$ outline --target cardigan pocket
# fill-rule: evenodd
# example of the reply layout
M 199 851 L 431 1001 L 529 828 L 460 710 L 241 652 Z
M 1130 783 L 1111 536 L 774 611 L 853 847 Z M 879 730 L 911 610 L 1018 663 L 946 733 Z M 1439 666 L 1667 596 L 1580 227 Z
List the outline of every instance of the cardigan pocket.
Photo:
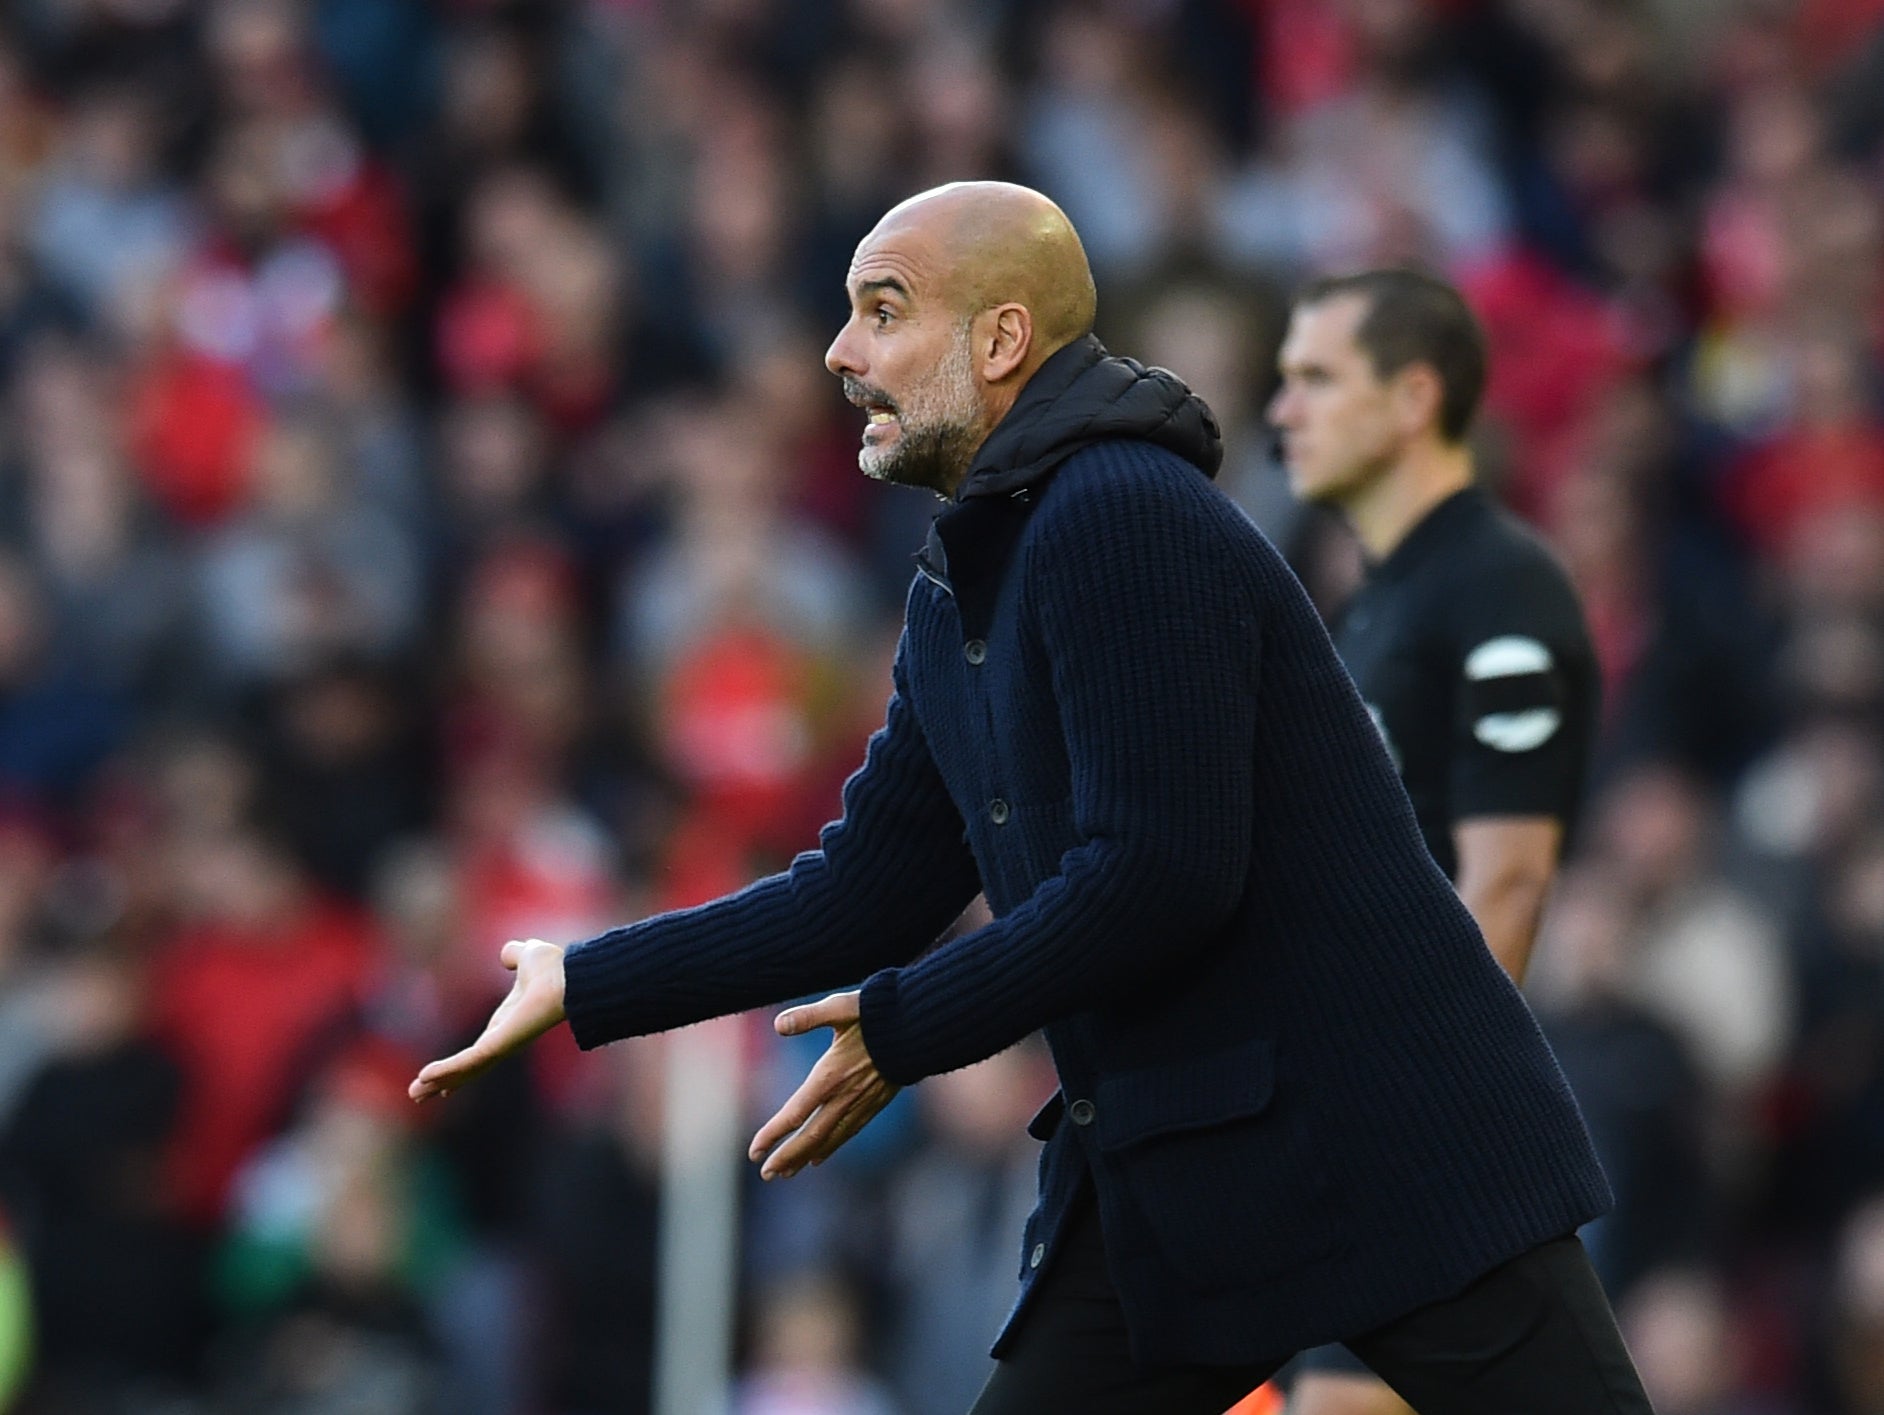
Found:
M 1202 1291 L 1232 1291 L 1249 1287 L 1259 1279 L 1292 1271 L 1343 1251 L 1351 1242 L 1348 1215 L 1314 1135 L 1313 1118 L 1296 1098 L 1278 1093 L 1274 1042 L 1259 1039 L 1210 1056 L 1115 1074 L 1102 1081 L 1095 1092 L 1094 1137 L 1106 1168 L 1116 1173 L 1158 1247 L 1192 1288 Z
M 1222 1053 L 1111 1074 L 1097 1086 L 1096 1138 L 1102 1150 L 1122 1150 L 1171 1132 L 1204 1129 L 1260 1114 L 1272 1099 L 1274 1083 L 1274 1044 L 1266 1039 L 1249 1041 Z

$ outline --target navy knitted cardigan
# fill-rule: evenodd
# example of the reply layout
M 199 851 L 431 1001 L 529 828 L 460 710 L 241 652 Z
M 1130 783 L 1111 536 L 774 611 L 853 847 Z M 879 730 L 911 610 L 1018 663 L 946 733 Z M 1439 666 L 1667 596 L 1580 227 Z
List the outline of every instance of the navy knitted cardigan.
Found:
M 1112 357 L 1088 339 L 1049 359 L 981 450 L 959 495 L 939 516 L 910 595 L 887 715 L 818 850 L 730 898 L 619 929 L 571 948 L 566 959 L 568 1020 L 584 1048 L 862 980 L 862 1035 L 883 1075 L 902 1084 L 971 1063 L 1044 1028 L 1062 1088 L 1032 1129 L 1044 1139 L 1041 1200 L 1022 1237 L 1019 1300 L 995 1351 L 1003 1350 L 1081 1186 L 1091 1183 L 1136 1356 L 1145 1361 L 1254 1362 L 1361 1331 L 1459 1290 L 1493 1265 L 1597 1215 L 1608 1196 L 1573 1100 L 1532 1018 L 1426 849 L 1381 741 L 1302 589 L 1268 542 L 1210 482 L 1221 451 L 1211 415 L 1171 374 Z M 979 889 L 995 921 L 936 949 L 929 947 Z

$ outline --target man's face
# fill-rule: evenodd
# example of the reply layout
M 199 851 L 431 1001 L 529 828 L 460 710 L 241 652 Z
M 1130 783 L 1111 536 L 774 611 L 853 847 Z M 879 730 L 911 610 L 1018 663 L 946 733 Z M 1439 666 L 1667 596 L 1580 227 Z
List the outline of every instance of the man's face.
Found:
M 826 366 L 842 379 L 846 398 L 868 414 L 859 455 L 860 469 L 873 478 L 951 493 L 964 476 L 987 430 L 982 386 L 975 375 L 967 319 L 948 302 L 938 264 L 918 232 L 904 229 L 872 233 L 858 249 L 847 280 L 851 314 L 827 352 Z
M 1356 342 L 1355 333 L 1368 308 L 1363 296 L 1340 295 L 1316 303 L 1296 306 L 1278 360 L 1281 383 L 1266 412 L 1278 430 L 1293 492 L 1303 500 L 1341 505 L 1367 487 L 1396 459 L 1402 442 L 1389 380 L 1380 379 L 1369 356 Z

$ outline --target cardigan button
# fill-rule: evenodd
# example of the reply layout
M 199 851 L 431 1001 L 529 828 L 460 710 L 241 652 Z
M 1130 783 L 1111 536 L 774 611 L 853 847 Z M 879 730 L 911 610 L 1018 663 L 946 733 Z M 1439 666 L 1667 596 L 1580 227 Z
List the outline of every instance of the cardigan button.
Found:
M 1080 1099 L 1073 1102 L 1068 1108 L 1068 1118 L 1076 1125 L 1084 1127 L 1091 1124 L 1096 1117 L 1096 1108 L 1090 1100 Z
M 985 642 L 980 639 L 974 639 L 967 642 L 964 646 L 964 655 L 969 664 L 978 666 L 985 662 L 987 654 L 987 648 Z
M 1046 1250 L 1044 1243 L 1037 1243 L 1033 1248 L 1029 1256 L 1029 1269 L 1038 1269 L 1045 1258 Z
M 988 809 L 989 818 L 996 826 L 1003 825 L 1009 820 L 1011 812 L 1008 804 L 1004 799 L 996 798 L 990 802 Z

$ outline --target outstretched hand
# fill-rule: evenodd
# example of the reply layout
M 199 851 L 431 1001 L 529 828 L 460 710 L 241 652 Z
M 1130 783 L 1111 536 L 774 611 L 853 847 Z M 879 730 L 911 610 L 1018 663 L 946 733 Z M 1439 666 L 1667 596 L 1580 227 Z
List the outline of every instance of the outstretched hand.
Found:
M 762 1163 L 761 1177 L 768 1180 L 793 1176 L 807 1164 L 820 1164 L 867 1124 L 900 1090 L 881 1076 L 864 1045 L 860 1022 L 859 993 L 852 991 L 784 1011 L 775 1020 L 775 1029 L 783 1036 L 799 1035 L 825 1025 L 834 1029 L 833 1042 L 792 1097 L 754 1136 L 748 1158 Z
M 516 975 L 509 993 L 495 1010 L 479 1037 L 469 1046 L 451 1056 L 426 1064 L 408 1088 L 413 1101 L 424 1101 L 449 1094 L 564 1020 L 564 993 L 563 946 L 533 939 L 505 943 L 499 961 Z

